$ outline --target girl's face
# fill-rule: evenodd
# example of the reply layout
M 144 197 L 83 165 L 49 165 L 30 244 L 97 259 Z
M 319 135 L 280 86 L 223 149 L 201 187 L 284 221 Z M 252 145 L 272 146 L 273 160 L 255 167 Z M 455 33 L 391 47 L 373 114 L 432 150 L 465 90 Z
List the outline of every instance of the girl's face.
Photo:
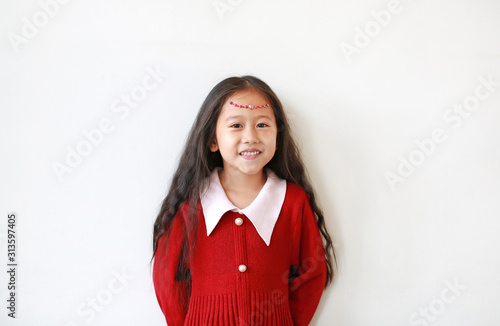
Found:
M 259 108 L 251 110 L 249 109 L 236 107 L 230 104 L 231 101 L 240 105 L 251 105 L 256 106 L 268 103 L 265 97 L 254 91 L 247 91 L 243 92 L 238 92 L 229 97 L 227 101 L 224 105 L 218 118 L 216 126 L 216 138 L 209 148 L 213 152 L 219 150 L 223 160 L 223 166 L 225 173 L 229 173 L 233 175 L 242 175 L 255 176 L 261 174 L 265 165 L 271 160 L 275 153 L 277 142 L 277 128 L 274 113 L 271 107 Z

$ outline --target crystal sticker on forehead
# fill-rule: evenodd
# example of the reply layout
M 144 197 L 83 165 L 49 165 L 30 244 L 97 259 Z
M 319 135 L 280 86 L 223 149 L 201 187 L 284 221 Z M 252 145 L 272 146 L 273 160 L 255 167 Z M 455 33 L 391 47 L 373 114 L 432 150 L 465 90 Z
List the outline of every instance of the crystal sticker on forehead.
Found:
M 260 105 L 240 105 L 232 101 L 230 101 L 229 104 L 234 106 L 238 108 L 243 108 L 252 110 L 255 109 L 269 107 L 269 105 L 268 103 Z

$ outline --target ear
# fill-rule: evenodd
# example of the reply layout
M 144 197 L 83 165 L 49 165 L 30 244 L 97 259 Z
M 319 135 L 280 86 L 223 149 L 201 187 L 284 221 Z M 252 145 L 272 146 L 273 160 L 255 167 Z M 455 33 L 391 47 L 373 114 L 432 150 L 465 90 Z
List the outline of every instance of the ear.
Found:
M 214 140 L 212 143 L 211 145 L 210 143 L 210 151 L 212 152 L 216 152 L 219 148 L 215 139 Z

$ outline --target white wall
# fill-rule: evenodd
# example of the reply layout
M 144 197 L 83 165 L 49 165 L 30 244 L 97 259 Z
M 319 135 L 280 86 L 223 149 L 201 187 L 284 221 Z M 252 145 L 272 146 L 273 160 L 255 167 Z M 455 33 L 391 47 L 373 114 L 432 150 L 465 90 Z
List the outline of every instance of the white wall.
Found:
M 0 298 L 7 299 L 7 213 L 17 213 L 16 321 L 7 317 L 8 310 L 0 308 L 0 325 L 165 325 L 155 298 L 149 269 L 152 225 L 185 138 L 200 104 L 217 81 L 232 75 L 253 74 L 268 82 L 281 98 L 293 122 L 302 151 L 335 239 L 340 265 L 334 285 L 325 292 L 314 320 L 315 325 L 365 326 L 438 325 L 461 326 L 498 326 L 500 322 L 500 243 L 499 230 L 500 138 L 498 133 L 500 94 L 500 2 L 492 0 L 466 1 L 395 0 L 387 1 L 254 1 L 236 0 L 156 1 L 2 1 L 0 5 L 0 151 L 0 247 Z M 52 166 L 67 165 L 67 153 L 78 148 L 89 153 L 58 178 Z M 108 132 L 94 145 L 85 148 L 85 133 L 100 127 Z M 157 80 L 148 80 L 151 89 L 141 93 L 143 82 L 153 70 L 158 70 Z M 127 106 L 121 98 L 132 92 L 137 100 Z M 368 29 L 369 36 L 362 36 L 359 31 Z M 213 3 L 226 10 L 218 13 Z

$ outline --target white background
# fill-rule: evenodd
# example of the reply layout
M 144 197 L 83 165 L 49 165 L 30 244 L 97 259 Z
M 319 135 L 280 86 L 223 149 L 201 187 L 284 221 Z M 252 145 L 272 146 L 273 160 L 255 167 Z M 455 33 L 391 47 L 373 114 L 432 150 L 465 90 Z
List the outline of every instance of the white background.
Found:
M 233 75 L 254 74 L 267 82 L 284 102 L 336 245 L 340 265 L 334 284 L 324 292 L 313 325 L 368 326 L 437 325 L 462 326 L 500 326 L 500 200 L 500 111 L 500 2 L 494 0 L 294 1 L 204 0 L 182 1 L 137 0 L 105 1 L 0 1 L 0 215 L 0 325 L 54 326 L 109 325 L 165 325 L 164 319 L 155 298 L 150 272 L 152 226 L 187 134 L 202 101 L 216 82 Z M 17 319 L 7 318 L 7 213 L 17 213 Z M 103 119 L 113 127 L 89 148 L 85 133 L 97 128 Z M 67 165 L 67 155 L 79 147 L 87 153 L 58 177 L 53 166 Z M 157 68 L 162 73 L 152 90 L 142 92 L 143 79 Z M 119 101 L 133 92 L 137 100 L 132 108 Z M 465 101 L 471 111 L 452 111 Z M 492 80 L 489 91 L 480 80 Z M 429 141 L 434 133 L 442 135 Z

